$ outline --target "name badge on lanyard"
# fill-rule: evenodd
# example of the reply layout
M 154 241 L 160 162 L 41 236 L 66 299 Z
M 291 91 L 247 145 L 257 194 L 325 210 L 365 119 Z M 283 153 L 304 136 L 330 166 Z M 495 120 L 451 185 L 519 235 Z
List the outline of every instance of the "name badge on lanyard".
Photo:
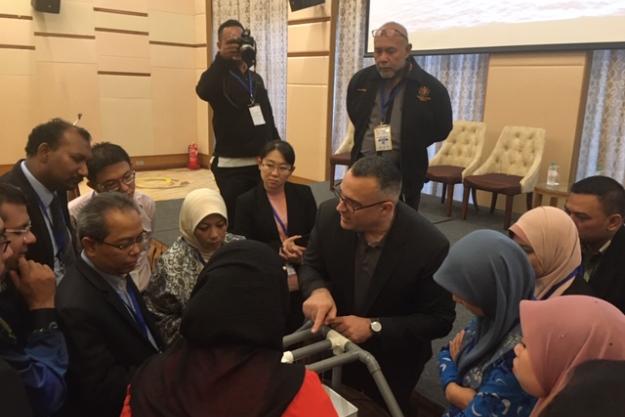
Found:
M 263 125 L 266 123 L 264 119 L 260 105 L 256 104 L 254 105 L 249 107 L 250 116 L 251 116 L 254 126 L 258 126 Z
M 393 87 L 388 96 L 386 94 L 387 90 L 383 87 L 380 91 L 380 98 L 382 121 L 378 126 L 374 128 L 374 139 L 376 152 L 389 151 L 393 150 L 392 143 L 392 136 L 390 122 L 394 99 L 400 89 L 401 83 L 400 83 Z
M 391 125 L 382 123 L 374 128 L 374 136 L 375 148 L 376 152 L 387 151 L 392 150 L 392 146 Z
M 256 104 L 255 101 L 254 85 L 251 73 L 248 70 L 247 77 L 247 84 L 243 78 L 243 77 L 231 70 L 230 73 L 241 85 L 249 95 L 250 99 L 250 103 L 248 107 L 251 119 L 252 119 L 254 126 L 258 126 L 266 124 L 262 112 L 260 105 Z

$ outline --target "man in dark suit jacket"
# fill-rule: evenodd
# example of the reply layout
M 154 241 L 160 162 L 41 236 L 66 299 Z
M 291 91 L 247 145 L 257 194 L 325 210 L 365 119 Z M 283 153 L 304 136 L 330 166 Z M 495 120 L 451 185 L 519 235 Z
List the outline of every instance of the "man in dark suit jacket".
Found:
M 62 278 L 66 266 L 70 265 L 75 257 L 73 242 L 73 231 L 68 212 L 66 191 L 76 187 L 87 173 L 86 161 L 91 158 L 90 137 L 84 129 L 80 130 L 66 121 L 59 119 L 53 119 L 48 122 L 37 126 L 30 133 L 26 147 L 26 159 L 18 161 L 11 170 L 1 177 L 0 181 L 9 183 L 20 188 L 26 196 L 28 203 L 28 213 L 32 226 L 32 232 L 37 238 L 36 243 L 28 247 L 27 258 L 48 266 L 55 271 L 57 282 Z
M 338 192 L 339 201 L 331 200 L 321 205 L 300 272 L 300 281 L 305 298 L 303 313 L 314 322 L 313 332 L 323 324 L 329 325 L 373 354 L 380 363 L 382 370 L 401 407 L 406 410 L 410 394 L 416 383 L 425 363 L 432 355 L 430 340 L 445 336 L 450 330 L 455 316 L 454 305 L 450 294 L 433 282 L 432 276 L 446 256 L 449 246 L 447 239 L 427 220 L 398 199 L 401 188 L 401 175 L 395 166 L 384 158 L 373 156 L 358 160 L 346 174 Z M 344 382 L 362 390 L 371 397 L 380 401 L 379 393 L 362 363 L 345 367 Z
M 582 263 L 584 267 L 584 279 L 589 283 L 594 295 L 611 303 L 625 313 L 625 228 L 623 224 L 625 217 L 625 190 L 621 184 L 611 178 L 603 176 L 592 176 L 576 182 L 571 188 L 571 193 L 565 205 L 565 209 L 570 215 L 577 227 L 582 248 Z
M 160 351 L 162 342 L 136 287 L 128 275 L 135 267 L 143 246 L 147 241 L 138 209 L 132 199 L 121 193 L 99 193 L 83 208 L 77 219 L 77 228 L 83 251 L 75 264 L 68 271 L 57 292 L 57 306 L 61 321 L 61 326 L 67 338 L 70 355 L 68 383 L 69 389 L 69 415 L 97 417 L 116 417 L 120 414 L 127 387 L 136 369 L 149 357 Z

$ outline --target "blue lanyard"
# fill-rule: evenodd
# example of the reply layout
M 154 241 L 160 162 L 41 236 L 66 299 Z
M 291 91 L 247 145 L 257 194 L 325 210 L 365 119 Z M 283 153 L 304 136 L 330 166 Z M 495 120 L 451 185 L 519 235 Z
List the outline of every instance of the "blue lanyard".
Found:
M 229 70 L 230 74 L 240 83 L 249 95 L 251 104 L 254 104 L 255 101 L 254 94 L 252 78 L 250 71 L 247 72 L 248 78 L 248 83 L 246 84 L 242 76 L 240 76 L 234 72 L 235 71 Z
M 403 81 L 393 87 L 387 97 L 385 93 L 385 88 L 381 88 L 380 92 L 381 100 L 381 109 L 382 117 L 384 124 L 389 123 L 390 117 L 391 115 L 388 113 L 392 112 L 392 105 L 401 85 L 402 85 Z
M 270 205 L 272 209 L 274 218 L 275 218 L 286 237 L 290 236 L 289 235 L 288 230 L 285 224 L 278 214 L 277 212 L 271 203 L 270 204 Z
M 44 216 L 48 222 L 52 230 L 54 239 L 57 247 L 57 254 L 54 255 L 59 258 L 64 251 L 66 243 L 67 226 L 65 222 L 64 216 L 62 212 L 60 218 L 62 222 L 62 234 L 55 232 L 55 227 L 60 225 L 55 225 L 52 219 L 48 213 L 48 208 L 44 204 L 39 195 L 35 193 L 37 200 L 39 206 Z M 55 194 L 54 198 L 58 198 Z
M 580 265 L 564 279 L 552 287 L 550 289 L 542 298 L 541 296 L 541 300 L 545 300 L 549 298 L 555 291 L 563 285 L 572 280 L 576 277 L 579 275 L 577 274 L 583 273 L 583 267 L 584 266 Z

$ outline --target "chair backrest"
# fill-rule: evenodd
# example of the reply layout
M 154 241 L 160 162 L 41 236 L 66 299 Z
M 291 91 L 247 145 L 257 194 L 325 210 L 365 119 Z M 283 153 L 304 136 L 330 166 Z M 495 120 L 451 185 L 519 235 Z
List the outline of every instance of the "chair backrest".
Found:
M 481 157 L 485 140 L 486 128 L 486 123 L 480 122 L 459 120 L 454 122 L 452 130 L 437 153 L 432 159 L 429 164 L 432 166 L 441 165 L 448 165 L 460 167 L 464 167 L 463 176 L 471 174 L 477 167 Z
M 529 187 L 533 188 L 538 176 L 538 172 L 543 155 L 546 131 L 542 128 L 518 126 L 505 126 L 502 131 L 498 140 L 492 152 L 487 159 L 472 175 L 480 175 L 490 173 L 499 173 L 524 177 L 522 184 L 524 189 Z

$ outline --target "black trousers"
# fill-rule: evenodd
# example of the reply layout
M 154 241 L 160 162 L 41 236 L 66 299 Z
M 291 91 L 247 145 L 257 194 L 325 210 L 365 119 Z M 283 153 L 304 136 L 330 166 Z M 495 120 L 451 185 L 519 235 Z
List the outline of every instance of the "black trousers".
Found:
M 214 157 L 211 168 L 222 196 L 226 204 L 228 215 L 228 230 L 232 230 L 234 225 L 235 217 L 235 207 L 238 196 L 253 188 L 259 184 L 261 180 L 259 170 L 257 165 L 231 168 L 221 168 L 217 166 L 218 162 L 218 157 Z

